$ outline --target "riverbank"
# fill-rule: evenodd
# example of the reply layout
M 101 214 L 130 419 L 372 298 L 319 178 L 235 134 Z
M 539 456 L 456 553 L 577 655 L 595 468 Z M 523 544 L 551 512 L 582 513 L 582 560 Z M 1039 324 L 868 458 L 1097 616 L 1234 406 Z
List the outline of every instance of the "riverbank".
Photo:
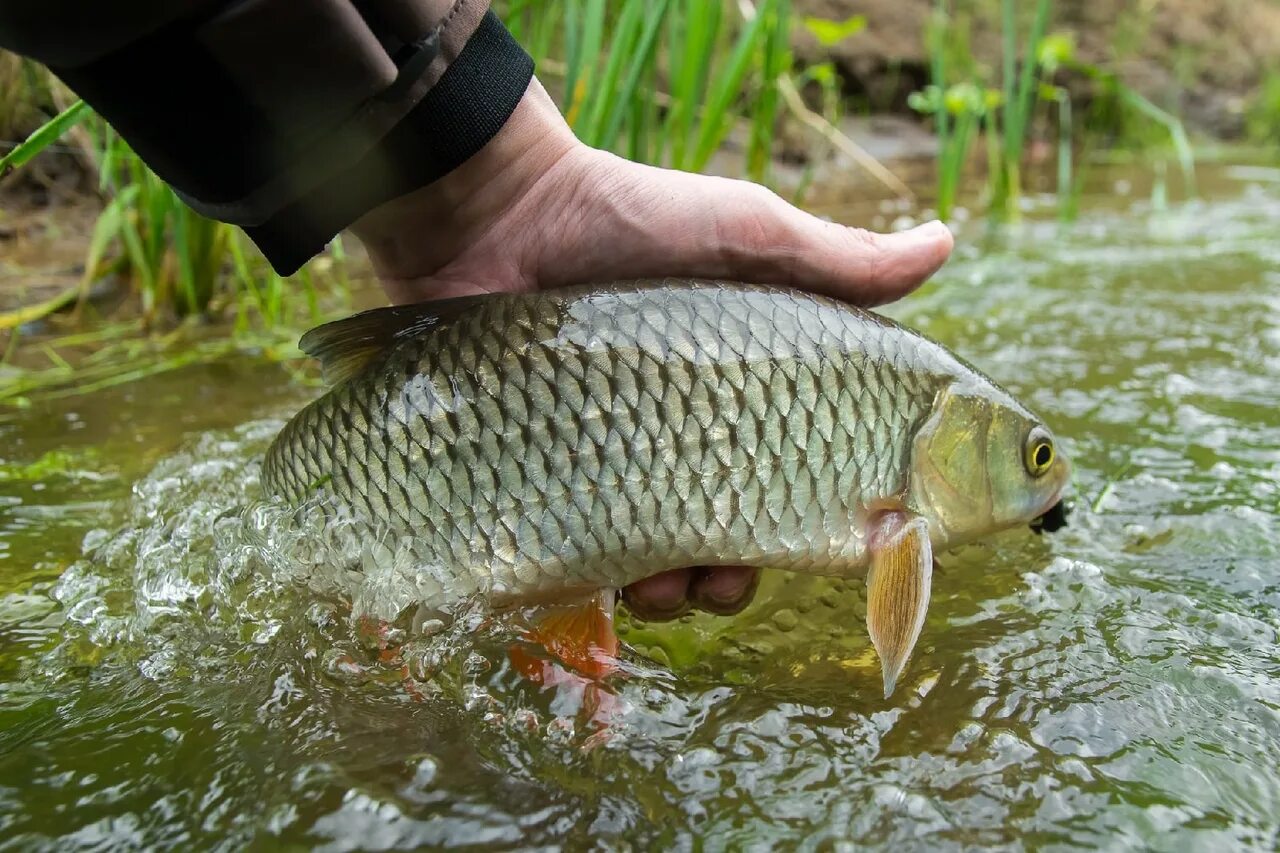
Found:
M 934 0 L 795 0 L 791 26 L 795 71 L 776 94 L 781 102 L 776 115 L 761 122 L 749 105 L 773 77 L 754 65 L 739 87 L 739 114 L 725 116 L 726 134 L 712 141 L 710 160 L 689 167 L 732 176 L 757 175 L 794 202 L 875 228 L 891 228 L 912 217 L 931 214 L 939 162 L 948 156 L 930 120 L 909 108 L 909 96 L 930 84 L 929 34 L 936 23 Z M 1161 159 L 1172 161 L 1168 128 L 1139 117 L 1098 118 L 1090 111 L 1100 79 L 1081 72 L 1085 68 L 1123 83 L 1154 106 L 1184 117 L 1201 146 L 1242 138 L 1280 64 L 1280 8 L 1258 0 L 1146 0 L 1115 11 L 1097 0 L 1053 3 L 1047 31 L 1067 43 L 1075 65 L 1048 74 L 1067 93 L 1076 112 L 1076 182 L 1103 155 L 1140 151 L 1161 177 Z M 0 184 L 0 312 L 46 300 L 82 283 L 86 251 L 105 195 L 100 193 L 92 141 L 81 128 Z M 950 84 L 960 79 L 990 89 L 999 88 L 1003 45 L 1000 0 L 955 2 L 946 29 Z M 1055 104 L 1040 104 L 1022 150 L 1027 191 L 1063 193 L 1054 171 L 1061 149 Z M 72 97 L 49 86 L 0 103 L 0 124 L 9 123 L 7 133 Z M 840 21 L 862 15 L 863 29 L 821 45 L 807 16 Z M 991 187 L 989 150 L 980 137 L 959 157 L 970 180 L 980 177 Z M 0 56 L 0 101 L 18 90 L 16 81 L 31 78 L 13 57 Z M 563 98 L 565 64 L 548 57 L 542 69 L 551 90 Z M 664 163 L 665 136 L 640 149 Z M 110 297 L 110 277 L 95 275 L 98 297 Z M 670 95 L 655 99 L 654 116 L 671 111 Z M 973 210 L 984 204 L 982 191 L 970 186 L 968 202 Z M 368 273 L 357 255 L 347 262 L 356 276 Z M 658 89 L 677 91 L 654 66 Z M 1016 17 L 1029 18 L 1036 4 L 1019 4 Z M 826 70 L 826 85 L 804 68 Z M 1029 21 L 1019 20 L 1013 30 L 1025 33 Z M 732 33 L 716 44 L 725 53 Z M 759 169 L 761 149 L 768 168 Z
M 1114 72 L 1121 81 L 1183 120 L 1195 132 L 1214 139 L 1239 140 L 1248 135 L 1250 112 L 1263 107 L 1259 99 L 1269 82 L 1280 78 L 1280 5 L 1266 0 L 1145 0 L 1123 4 L 1108 0 L 1072 0 L 1053 3 L 1048 32 L 1069 35 L 1079 61 Z M 845 93 L 873 113 L 910 113 L 906 97 L 929 82 L 929 54 L 925 39 L 936 4 L 935 0 L 794 0 L 799 14 L 833 19 L 864 15 L 866 28 L 833 46 L 822 47 L 811 32 L 798 27 L 795 36 L 797 55 L 804 62 L 834 61 L 840 71 Z M 952 4 L 954 50 L 969 52 L 978 68 L 997 73 L 1003 49 L 999 0 L 969 0 Z M 1071 81 L 1076 94 L 1087 103 L 1090 92 L 1086 80 Z M 1034 3 L 1021 3 L 1020 16 L 1029 20 Z

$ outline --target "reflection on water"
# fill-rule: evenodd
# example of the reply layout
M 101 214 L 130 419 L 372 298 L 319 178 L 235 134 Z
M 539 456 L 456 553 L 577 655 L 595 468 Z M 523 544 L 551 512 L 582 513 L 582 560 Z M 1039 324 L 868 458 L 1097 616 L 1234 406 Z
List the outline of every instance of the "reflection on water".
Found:
M 878 666 L 862 628 L 864 597 L 858 584 L 771 575 L 752 608 L 734 619 L 691 618 L 670 627 L 622 622 L 627 667 L 612 685 L 620 711 L 606 732 L 584 722 L 573 690 L 540 691 L 512 671 L 507 648 L 518 639 L 477 610 L 452 627 L 349 619 L 363 580 L 310 564 L 273 507 L 259 502 L 258 462 L 275 429 L 307 396 L 264 365 L 236 364 L 32 413 L 0 426 L 7 472 L 50 459 L 38 475 L 0 480 L 0 848 L 318 844 L 341 850 L 445 845 L 706 846 L 716 849 L 802 838 L 817 849 L 850 840 L 869 845 L 1274 848 L 1280 841 L 1280 558 L 1275 517 L 1280 444 L 1280 245 L 1273 240 L 1280 199 L 1273 189 L 1246 189 L 1234 198 L 1156 213 L 1099 214 L 1068 232 L 1037 222 L 987 243 L 975 225 L 937 282 L 891 311 L 975 361 L 1049 418 L 1077 466 L 1071 525 L 1049 537 L 1018 530 L 943 557 L 922 642 L 894 699 L 880 699 Z

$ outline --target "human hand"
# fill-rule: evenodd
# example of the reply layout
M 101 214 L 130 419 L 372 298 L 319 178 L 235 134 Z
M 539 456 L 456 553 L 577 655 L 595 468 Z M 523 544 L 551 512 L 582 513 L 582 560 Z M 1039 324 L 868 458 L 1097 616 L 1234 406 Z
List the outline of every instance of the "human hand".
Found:
M 918 286 L 945 261 L 954 243 L 947 227 L 936 222 L 896 234 L 879 234 L 823 221 L 794 207 L 758 184 L 643 166 L 580 144 L 536 78 L 507 124 L 483 150 L 441 180 L 373 210 L 354 225 L 390 298 L 400 303 L 488 292 L 520 292 L 595 281 L 671 276 L 728 279 L 793 286 L 865 306 L 890 302 Z M 758 573 L 749 567 L 679 568 L 626 587 L 622 594 L 632 612 L 645 619 L 671 619 L 693 608 L 721 614 L 737 613 L 749 603 L 758 581 Z

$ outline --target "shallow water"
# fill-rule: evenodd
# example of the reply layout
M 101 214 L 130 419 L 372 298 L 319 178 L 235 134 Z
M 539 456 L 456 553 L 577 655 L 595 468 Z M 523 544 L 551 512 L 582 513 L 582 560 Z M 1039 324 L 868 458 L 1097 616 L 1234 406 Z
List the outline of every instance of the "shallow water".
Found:
M 473 613 L 452 629 L 371 625 L 347 618 L 358 581 L 326 570 L 306 572 L 276 510 L 258 503 L 260 455 L 283 419 L 313 394 L 268 364 L 236 359 L 0 420 L 0 848 L 324 846 L 336 850 L 448 845 L 729 848 L 783 841 L 807 846 L 1075 848 L 1274 849 L 1280 844 L 1280 572 L 1275 515 L 1280 464 L 1280 183 L 1273 171 L 1226 173 L 1223 198 L 1156 211 L 1138 201 L 1094 199 L 1094 212 L 1068 232 L 1041 220 L 991 238 L 976 223 L 963 229 L 957 257 L 926 290 L 889 311 L 973 360 L 1042 413 L 1063 438 L 1077 468 L 1070 527 L 1048 536 L 1018 530 L 943 557 L 922 641 L 893 699 L 880 698 L 878 667 L 862 626 L 864 595 L 858 584 L 770 575 L 751 609 L 732 619 L 694 617 L 670 627 L 622 623 L 627 668 L 611 685 L 620 709 L 606 732 L 584 722 L 574 690 L 538 690 L 510 668 L 511 633 Z

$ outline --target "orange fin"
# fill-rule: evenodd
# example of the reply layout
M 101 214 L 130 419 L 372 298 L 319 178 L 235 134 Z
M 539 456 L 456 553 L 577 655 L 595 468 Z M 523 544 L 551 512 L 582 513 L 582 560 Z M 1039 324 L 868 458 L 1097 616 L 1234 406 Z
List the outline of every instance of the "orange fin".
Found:
M 610 588 L 598 592 L 579 605 L 558 605 L 542 608 L 534 616 L 534 625 L 528 636 L 543 646 L 555 657 L 571 668 L 584 675 L 597 679 L 605 677 L 617 669 L 618 639 L 614 629 L 614 609 L 616 601 L 616 592 Z
M 619 668 L 616 658 L 619 645 L 613 621 L 617 592 L 608 588 L 597 593 L 581 604 L 546 606 L 525 615 L 533 625 L 525 631 L 526 639 L 545 648 L 555 660 L 540 657 L 526 646 L 514 644 L 507 650 L 514 669 L 532 682 L 544 687 L 580 692 L 583 712 L 595 723 L 606 726 L 622 707 L 602 681 Z

